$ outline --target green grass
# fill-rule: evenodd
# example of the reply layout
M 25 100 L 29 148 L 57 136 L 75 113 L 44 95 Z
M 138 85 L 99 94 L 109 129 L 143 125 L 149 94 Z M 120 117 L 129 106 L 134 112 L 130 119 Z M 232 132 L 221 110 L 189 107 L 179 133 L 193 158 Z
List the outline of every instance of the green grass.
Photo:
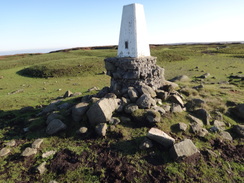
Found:
M 148 132 L 149 127 L 138 127 L 136 120 L 126 124 L 121 123 L 113 130 L 109 131 L 106 138 L 94 138 L 83 140 L 76 134 L 76 130 L 86 122 L 74 123 L 69 115 L 64 121 L 68 126 L 67 130 L 54 136 L 45 135 L 45 117 L 35 117 L 40 110 L 38 106 L 48 104 L 69 90 L 73 92 L 82 92 L 82 96 L 92 94 L 86 91 L 93 86 L 101 88 L 110 85 L 110 77 L 100 73 L 104 70 L 104 58 L 117 56 L 115 48 L 106 50 L 79 50 L 46 54 L 30 54 L 0 57 L 0 76 L 4 76 L 0 81 L 0 147 L 3 148 L 3 143 L 15 139 L 19 144 L 11 150 L 11 155 L 6 158 L 0 158 L 0 180 L 7 180 L 11 182 L 27 182 L 34 179 L 38 182 L 47 182 L 54 180 L 61 182 L 99 182 L 100 178 L 107 176 L 109 171 L 105 166 L 100 169 L 90 165 L 94 162 L 98 162 L 105 152 L 115 153 L 114 158 L 124 163 L 116 168 L 120 168 L 126 164 L 135 168 L 139 175 L 134 177 L 134 182 L 153 181 L 151 180 L 144 180 L 143 176 L 150 174 L 160 177 L 157 172 L 168 175 L 173 182 L 195 182 L 228 182 L 231 178 L 225 173 L 228 169 L 227 163 L 220 157 L 211 159 L 211 164 L 207 164 L 202 156 L 197 164 L 186 164 L 182 162 L 173 162 L 169 157 L 169 153 L 155 146 L 150 150 L 140 150 L 139 146 Z M 244 45 L 237 44 L 223 45 L 214 45 L 177 45 L 172 46 L 164 45 L 151 48 L 151 55 L 157 57 L 158 65 L 165 68 L 165 78 L 170 79 L 179 75 L 187 75 L 196 82 L 178 83 L 186 99 L 200 98 L 206 101 L 205 107 L 214 117 L 214 111 L 225 113 L 223 117 L 225 122 L 233 125 L 238 124 L 238 120 L 232 118 L 226 113 L 227 109 L 226 102 L 231 101 L 237 103 L 244 103 L 244 94 L 243 81 L 235 81 L 231 84 L 217 84 L 220 82 L 229 81 L 229 75 L 243 74 L 244 70 Z M 57 175 L 49 170 L 42 176 L 30 174 L 33 167 L 39 165 L 44 160 L 40 157 L 42 153 L 51 150 L 60 151 L 67 148 L 81 157 L 85 152 L 89 154 L 85 162 L 82 162 L 78 168 L 63 175 Z M 177 142 L 185 138 L 191 138 L 199 149 L 211 148 L 209 141 L 217 138 L 217 134 L 212 134 L 205 138 L 199 138 L 192 134 L 188 128 L 186 132 L 176 132 L 172 126 L 180 122 L 189 123 L 186 112 L 164 116 L 157 127 L 177 138 Z M 28 159 L 21 159 L 20 155 L 24 147 L 28 147 L 36 138 L 45 138 L 38 154 Z M 233 181 L 242 182 L 240 174 L 243 170 L 243 166 L 239 162 L 228 162 L 232 168 L 233 176 Z M 145 159 L 152 156 L 157 156 L 162 161 L 161 165 L 153 166 Z M 20 109 L 27 106 L 35 107 L 33 112 L 21 113 Z M 203 80 L 196 78 L 205 73 L 211 73 L 210 77 Z M 185 176 L 191 171 L 198 176 L 198 180 Z M 199 91 L 191 88 L 203 83 L 204 88 Z M 76 98 L 65 98 L 64 102 L 81 101 Z M 53 157 L 45 159 L 48 168 Z M 240 140 L 234 139 L 233 144 L 244 144 Z M 30 132 L 23 133 L 23 128 L 29 126 Z M 32 162 L 32 167 L 27 167 L 27 162 Z M 65 116 L 65 111 L 60 112 Z M 31 122 L 29 118 L 35 118 Z M 138 112 L 138 116 L 143 114 Z

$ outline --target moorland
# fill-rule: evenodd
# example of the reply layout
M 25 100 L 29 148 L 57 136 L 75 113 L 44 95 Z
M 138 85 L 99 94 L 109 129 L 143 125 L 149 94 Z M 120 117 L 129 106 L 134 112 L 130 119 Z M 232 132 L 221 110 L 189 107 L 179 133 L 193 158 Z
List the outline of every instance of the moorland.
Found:
M 77 133 L 80 127 L 88 124 L 86 117 L 78 123 L 73 121 L 69 110 L 60 110 L 59 113 L 64 117 L 63 122 L 67 125 L 67 129 L 51 136 L 45 133 L 47 116 L 37 116 L 43 109 L 51 103 L 58 100 L 62 103 L 67 103 L 71 106 L 81 101 L 82 97 L 89 95 L 94 95 L 105 86 L 110 86 L 110 77 L 105 74 L 104 59 L 108 57 L 115 57 L 117 53 L 116 46 L 108 49 L 69 49 L 43 54 L 24 54 L 0 56 L 0 149 L 6 147 L 9 142 L 15 142 L 8 155 L 0 157 L 0 182 L 48 182 L 52 181 L 63 182 L 243 182 L 244 171 L 243 162 L 243 139 L 234 133 L 232 128 L 236 125 L 243 125 L 243 119 L 239 118 L 231 113 L 231 109 L 244 102 L 244 44 L 197 44 L 193 45 L 151 45 L 151 55 L 157 57 L 157 64 L 165 69 L 165 77 L 168 81 L 177 76 L 186 75 L 191 79 L 187 81 L 174 81 L 179 85 L 177 89 L 185 98 L 185 103 L 195 98 L 203 100 L 205 105 L 201 106 L 208 111 L 212 117 L 211 124 L 204 127 L 209 131 L 208 136 L 200 137 L 191 132 L 190 126 L 185 132 L 175 130 L 171 127 L 180 122 L 190 125 L 187 112 L 175 113 L 169 113 L 161 117 L 161 122 L 156 124 L 158 128 L 171 135 L 178 141 L 190 137 L 201 153 L 176 161 L 170 158 L 169 152 L 157 144 L 149 149 L 139 149 L 140 145 L 149 130 L 147 126 L 138 126 L 132 118 L 129 122 L 121 122 L 114 127 L 110 124 L 106 137 L 98 137 L 92 132 L 84 137 Z M 210 132 L 213 120 L 219 115 L 226 126 L 225 130 L 232 134 L 233 140 L 222 140 L 218 132 Z M 26 157 L 20 156 L 24 149 L 30 146 L 37 139 L 44 139 L 36 154 Z M 40 173 L 36 168 L 45 161 L 46 172 Z M 52 150 L 56 151 L 54 155 L 44 158 L 41 154 Z M 70 97 L 62 98 L 67 90 L 77 94 Z M 205 78 L 199 77 L 206 73 L 210 74 Z M 196 89 L 200 84 L 201 88 Z

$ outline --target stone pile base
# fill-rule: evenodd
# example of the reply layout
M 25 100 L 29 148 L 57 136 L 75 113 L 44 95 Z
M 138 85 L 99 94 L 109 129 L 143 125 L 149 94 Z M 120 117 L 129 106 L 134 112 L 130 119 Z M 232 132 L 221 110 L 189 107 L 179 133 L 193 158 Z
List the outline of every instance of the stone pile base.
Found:
M 118 93 L 124 90 L 125 91 L 130 87 L 138 88 L 139 87 L 143 84 L 144 84 L 153 88 L 153 89 L 157 89 L 163 86 L 164 82 L 165 82 L 164 73 L 164 69 L 156 65 L 156 57 L 154 57 L 148 56 L 150 57 L 128 58 L 124 58 L 114 57 L 105 59 L 105 67 L 107 71 L 107 75 L 111 76 L 111 90 L 114 92 Z

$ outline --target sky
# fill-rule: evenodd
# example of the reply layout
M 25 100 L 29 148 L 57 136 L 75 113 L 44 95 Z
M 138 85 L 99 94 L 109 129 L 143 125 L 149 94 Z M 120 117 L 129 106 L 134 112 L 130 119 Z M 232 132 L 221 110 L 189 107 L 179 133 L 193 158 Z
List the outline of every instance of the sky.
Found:
M 209 42 L 244 41 L 244 0 L 139 0 L 135 1 L 127 0 L 0 0 L 0 55 L 8 53 L 13 53 L 43 51 L 51 51 L 59 49 L 78 47 L 91 46 L 117 45 L 119 40 L 119 33 L 123 6 L 133 3 L 138 3 L 143 4 L 146 18 L 149 44 L 156 44 L 180 43 L 191 42 Z

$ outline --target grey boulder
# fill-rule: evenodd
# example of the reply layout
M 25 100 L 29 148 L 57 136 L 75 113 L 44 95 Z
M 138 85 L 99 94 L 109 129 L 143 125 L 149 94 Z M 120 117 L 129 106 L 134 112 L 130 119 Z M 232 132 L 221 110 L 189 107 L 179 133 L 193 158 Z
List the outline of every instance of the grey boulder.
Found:
M 49 135 L 52 135 L 62 130 L 66 129 L 66 125 L 60 120 L 59 119 L 55 119 L 51 121 L 48 125 L 46 129 L 46 133 Z
M 176 144 L 174 144 L 174 145 L 170 150 L 170 154 L 173 159 L 177 159 L 181 157 L 188 157 L 196 153 L 199 153 L 199 151 L 192 141 L 189 139 L 185 139 L 185 140 Z
M 161 130 L 156 128 L 151 128 L 148 133 L 147 136 L 150 139 L 159 143 L 165 147 L 168 148 L 172 147 L 175 141 L 175 139 L 171 137 L 167 134 Z
M 89 103 L 81 102 L 83 103 L 79 103 L 75 105 L 72 109 L 72 117 L 75 122 L 79 122 L 82 118 L 82 117 L 87 111 L 89 107 Z
M 92 105 L 89 109 L 86 114 L 89 120 L 89 121 L 92 126 L 95 126 L 100 123 L 104 123 L 110 120 L 114 111 L 117 109 L 118 109 L 120 100 L 119 99 L 109 98 L 102 98 L 102 99 Z

